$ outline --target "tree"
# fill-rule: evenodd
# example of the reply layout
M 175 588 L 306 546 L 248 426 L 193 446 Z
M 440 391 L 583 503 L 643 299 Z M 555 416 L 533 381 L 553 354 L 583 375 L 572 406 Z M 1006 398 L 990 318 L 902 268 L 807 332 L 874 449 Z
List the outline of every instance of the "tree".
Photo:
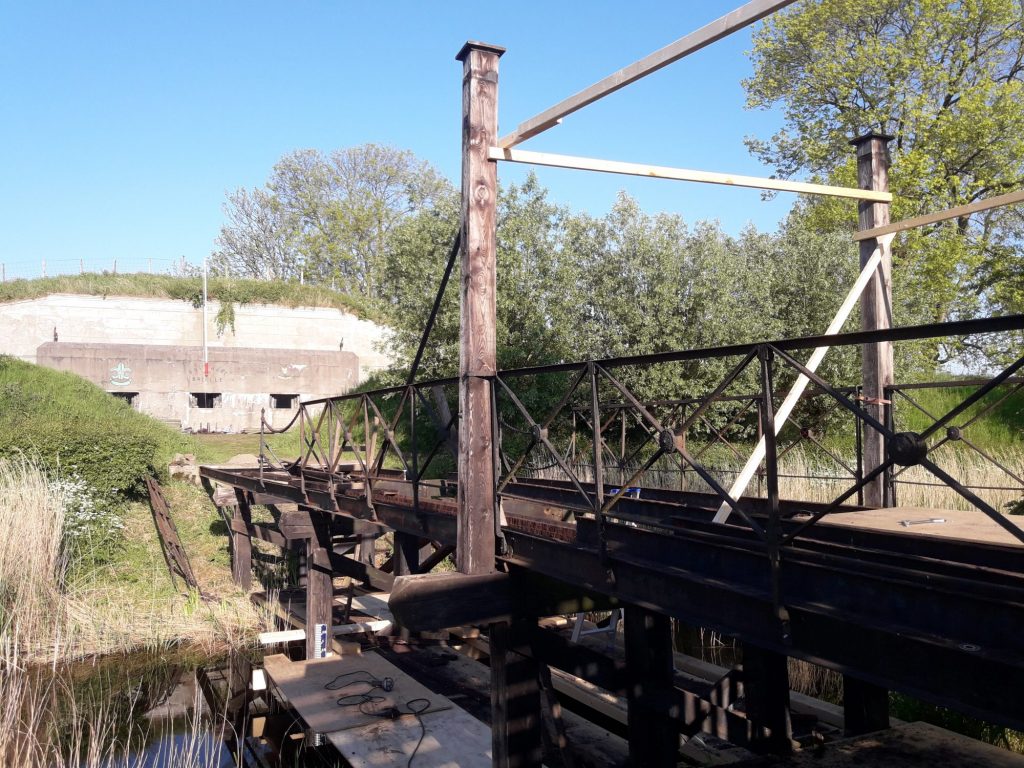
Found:
M 753 76 L 745 82 L 750 107 L 766 108 L 781 102 L 785 126 L 768 141 L 748 139 L 751 150 L 785 178 L 801 171 L 852 187 L 856 181 L 855 159 L 847 141 L 871 128 L 891 135 L 893 220 L 971 202 L 1024 186 L 1024 8 L 1023 0 L 884 0 L 867 6 L 854 0 L 806 0 L 787 11 L 773 15 L 754 35 Z M 936 321 L 971 315 L 981 309 L 1020 309 L 1024 292 L 1007 289 L 1007 279 L 1020 286 L 1024 270 L 1018 250 L 1024 229 L 1021 210 L 1002 209 L 904 235 L 894 251 L 894 301 L 898 322 Z M 851 204 L 830 200 L 816 202 L 800 210 L 816 228 L 849 231 L 857 220 Z
M 298 275 L 298 257 L 291 234 L 290 221 L 277 200 L 268 191 L 260 189 L 248 190 L 240 188 L 229 194 L 223 208 L 227 221 L 216 241 L 218 248 L 211 261 L 217 269 L 227 269 L 230 273 L 263 279 L 285 279 Z
M 307 280 L 314 282 L 334 282 L 342 288 L 374 300 L 382 299 L 381 284 L 394 229 L 413 213 L 432 208 L 452 192 L 451 185 L 430 166 L 409 151 L 369 144 L 324 154 L 316 150 L 299 150 L 286 155 L 275 165 L 266 187 L 250 191 L 240 190 L 229 196 L 225 209 L 228 221 L 222 228 L 214 261 L 247 275 L 280 277 L 293 275 L 301 262 Z

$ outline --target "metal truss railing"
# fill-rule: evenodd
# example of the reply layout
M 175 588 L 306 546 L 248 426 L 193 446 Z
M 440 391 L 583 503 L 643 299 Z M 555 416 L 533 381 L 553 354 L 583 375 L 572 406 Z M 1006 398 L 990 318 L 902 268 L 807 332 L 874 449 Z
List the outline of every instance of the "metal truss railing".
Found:
M 1015 392 L 1023 383 L 1011 377 L 1024 366 L 1024 356 L 983 382 L 945 415 L 927 414 L 931 424 L 920 433 L 896 432 L 889 408 L 879 419 L 876 404 L 864 403 L 856 387 L 835 385 L 797 360 L 802 350 L 1024 330 L 1024 315 L 878 331 L 768 342 L 508 370 L 490 377 L 496 496 L 500 499 L 514 483 L 529 482 L 531 459 L 543 458 L 575 490 L 578 514 L 592 515 L 597 522 L 602 551 L 606 551 L 605 527 L 619 516 L 617 507 L 646 474 L 665 466 L 699 477 L 717 503 L 728 508 L 777 562 L 781 550 L 826 516 L 849 510 L 870 483 L 884 481 L 891 486 L 909 466 L 919 466 L 1022 542 L 1021 530 L 959 480 L 934 463 L 929 454 L 977 420 L 956 421 L 997 388 L 1010 383 Z M 365 498 L 372 513 L 375 486 L 380 480 L 397 481 L 385 464 L 401 467 L 416 510 L 420 509 L 425 479 L 438 476 L 436 461 L 445 451 L 456 456 L 458 415 L 452 395 L 459 382 L 454 377 L 304 402 L 289 427 L 298 426 L 300 454 L 296 462 L 276 464 L 298 477 L 304 494 L 309 481 L 325 485 L 332 495 L 354 474 L 366 483 Z M 857 456 L 852 461 L 817 436 L 811 424 L 790 420 L 798 437 L 787 441 L 775 438 L 776 393 L 801 374 L 811 382 L 814 397 L 853 420 Z M 801 509 L 799 500 L 787 500 L 784 511 L 779 492 L 780 462 L 798 443 L 810 444 L 845 473 L 836 480 L 850 483 L 829 501 Z M 749 428 L 751 418 L 766 446 L 761 474 L 765 494 L 755 505 L 749 497 L 732 498 L 707 456 L 713 444 L 741 459 L 743 447 L 729 439 L 730 429 Z M 667 365 L 674 391 L 686 391 L 688 383 L 680 364 L 699 365 L 715 359 L 725 372 L 706 395 L 645 403 L 627 383 L 639 371 Z M 859 451 L 866 430 L 883 435 L 887 448 L 883 463 L 865 472 Z M 261 432 L 262 463 L 272 468 L 264 433 L 282 431 L 265 425 Z M 607 431 L 617 418 L 620 424 L 618 452 L 611 446 Z M 686 435 L 700 429 L 709 437 L 706 445 L 687 444 Z M 583 476 L 577 458 L 586 449 L 590 478 Z M 728 403 L 738 412 L 712 418 L 712 411 Z M 781 521 L 804 510 L 808 518 L 782 527 Z M 908 387 L 894 387 L 890 396 L 907 397 Z

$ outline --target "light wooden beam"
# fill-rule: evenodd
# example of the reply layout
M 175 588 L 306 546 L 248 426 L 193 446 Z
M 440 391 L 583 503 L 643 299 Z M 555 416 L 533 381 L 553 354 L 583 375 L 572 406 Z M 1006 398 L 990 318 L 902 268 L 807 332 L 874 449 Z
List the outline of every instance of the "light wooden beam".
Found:
M 491 147 L 488 154 L 489 159 L 554 167 L 567 168 L 637 176 L 733 186 L 839 197 L 878 202 L 891 202 L 892 194 L 885 192 L 784 180 L 624 162 L 495 147 Z
M 791 4 L 796 0 L 754 0 L 618 71 L 520 124 L 512 133 L 499 139 L 498 145 L 503 148 L 510 148 L 556 125 L 566 116 L 698 50 L 758 21 L 774 12 Z
M 853 240 L 860 241 L 871 239 L 887 234 L 895 233 L 964 216 L 998 207 L 1024 202 L 1024 189 L 937 212 L 914 217 L 882 226 L 855 232 Z

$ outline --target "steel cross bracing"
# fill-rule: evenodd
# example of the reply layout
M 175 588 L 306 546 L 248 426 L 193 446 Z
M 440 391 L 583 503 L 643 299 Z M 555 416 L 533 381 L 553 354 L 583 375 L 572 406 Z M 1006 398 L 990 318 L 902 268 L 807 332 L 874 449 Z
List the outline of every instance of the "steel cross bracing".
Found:
M 863 509 L 850 503 L 864 484 L 882 474 L 897 479 L 902 466 L 919 465 L 1018 540 L 1022 532 L 988 502 L 932 461 L 931 452 L 970 422 L 961 420 L 1000 387 L 1015 386 L 1024 356 L 978 386 L 919 435 L 895 432 L 891 418 L 876 420 L 862 406 L 855 389 L 836 387 L 798 362 L 800 351 L 820 345 L 820 338 L 796 339 L 500 372 L 490 378 L 495 417 L 492 429 L 498 498 L 507 511 L 498 559 L 515 573 L 536 573 L 702 626 L 992 721 L 1024 729 L 1024 707 L 1010 705 L 1024 688 L 1024 547 L 818 524 L 829 516 Z M 449 546 L 456 545 L 455 505 L 436 481 L 425 481 L 449 447 L 448 433 L 457 428 L 458 414 L 443 416 L 438 401 L 453 403 L 454 378 L 302 403 L 298 417 L 303 455 L 291 463 L 268 463 L 256 471 L 203 468 L 203 476 Z M 882 466 L 863 476 L 847 457 L 833 456 L 850 473 L 849 484 L 829 501 L 815 503 L 785 499 L 779 494 L 779 458 L 789 446 L 775 443 L 775 391 L 799 372 L 861 428 L 885 435 L 890 449 Z M 752 426 L 747 415 L 734 422 L 725 414 L 704 429 L 720 439 L 726 426 L 747 418 L 747 427 L 767 436 L 766 496 L 729 499 L 717 472 L 689 450 L 684 437 L 724 402 L 758 413 Z M 639 369 L 724 358 L 726 374 L 703 396 L 688 397 L 682 418 L 659 418 L 666 404 L 643 403 L 626 383 Z M 1024 329 L 1024 316 L 836 335 L 828 339 L 833 347 Z M 643 487 L 640 499 L 628 489 L 669 463 L 704 480 L 705 492 Z M 629 462 L 610 461 L 605 429 L 628 410 Z M 545 527 L 515 506 L 530 503 L 566 511 L 576 522 L 547 519 Z M 536 414 L 536 382 L 559 383 L 558 402 Z M 545 479 L 528 470 L 532 456 L 552 465 L 555 477 Z M 723 500 L 734 508 L 732 524 L 710 521 Z M 573 460 L 578 443 L 586 444 L 588 465 Z

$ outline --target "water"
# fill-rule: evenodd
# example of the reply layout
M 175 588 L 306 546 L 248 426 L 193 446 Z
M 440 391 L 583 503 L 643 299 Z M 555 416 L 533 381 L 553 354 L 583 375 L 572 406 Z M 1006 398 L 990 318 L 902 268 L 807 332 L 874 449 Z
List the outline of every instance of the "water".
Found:
M 232 667 L 232 659 L 211 659 L 180 650 L 161 653 L 139 653 L 110 656 L 90 661 L 37 667 L 27 671 L 21 709 L 33 741 L 6 745 L 8 762 L 17 758 L 19 765 L 46 765 L 61 768 L 225 768 L 235 765 L 231 749 L 233 733 L 229 720 L 211 710 L 196 677 L 209 681 L 211 671 Z

